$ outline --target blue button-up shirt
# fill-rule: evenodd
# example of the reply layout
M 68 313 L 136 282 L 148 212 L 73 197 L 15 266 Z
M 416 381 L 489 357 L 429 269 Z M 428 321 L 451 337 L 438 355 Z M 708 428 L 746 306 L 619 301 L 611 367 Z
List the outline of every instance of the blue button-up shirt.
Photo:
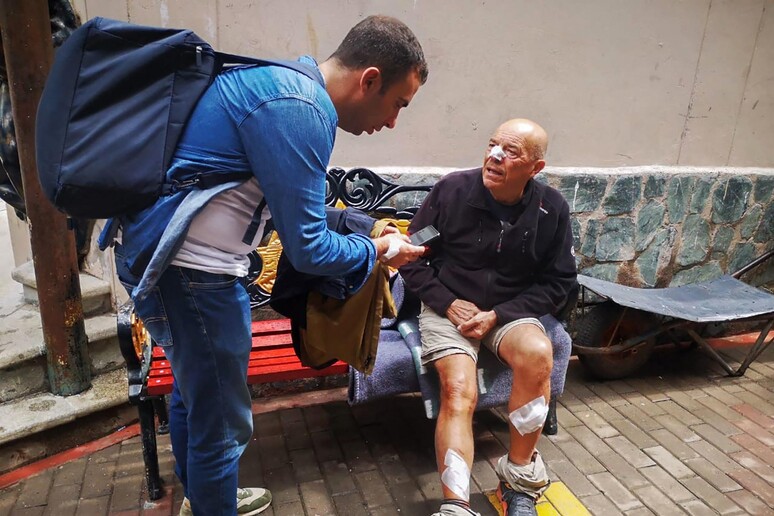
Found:
M 293 70 L 275 66 L 243 66 L 231 69 L 219 75 L 201 98 L 190 118 L 167 173 L 167 180 L 182 180 L 204 172 L 248 172 L 255 176 L 263 192 L 285 252 L 296 270 L 319 275 L 345 276 L 347 285 L 358 289 L 369 275 L 376 258 L 376 250 L 371 239 L 357 234 L 342 236 L 327 230 L 324 202 L 325 192 L 325 174 L 333 148 L 338 119 L 333 103 L 321 84 Z M 153 288 L 181 245 L 191 221 L 215 195 L 240 184 L 229 182 L 207 189 L 189 188 L 162 197 L 151 207 L 129 216 L 110 220 L 100 238 L 100 245 L 103 249 L 110 244 L 116 223 L 121 225 L 122 253 L 126 267 L 137 277 L 124 279 L 137 284 L 132 293 L 133 300 L 140 300 Z M 304 55 L 299 61 L 312 65 L 319 74 L 316 61 Z

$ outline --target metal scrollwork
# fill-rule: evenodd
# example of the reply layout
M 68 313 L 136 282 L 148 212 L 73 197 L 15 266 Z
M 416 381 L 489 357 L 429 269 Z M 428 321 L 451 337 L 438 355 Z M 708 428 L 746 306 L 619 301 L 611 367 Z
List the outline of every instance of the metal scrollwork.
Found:
M 396 186 L 386 181 L 369 169 L 361 168 L 354 168 L 345 173 L 341 173 L 341 169 L 334 169 L 331 172 L 338 181 L 338 191 L 340 200 L 347 206 L 359 209 L 365 211 L 369 211 L 376 205 L 388 197 L 388 193 L 391 188 Z
M 326 191 L 325 202 L 326 206 L 334 206 L 340 197 L 339 186 L 339 178 L 346 172 L 342 169 L 338 168 L 334 168 L 326 173 Z
M 369 169 L 357 167 L 346 171 L 340 168 L 334 168 L 329 171 L 326 178 L 326 204 L 333 207 L 339 200 L 346 206 L 382 215 L 395 217 L 401 219 L 410 219 L 416 211 L 418 204 L 401 210 L 386 204 L 389 200 L 393 199 L 397 194 L 407 192 L 427 192 L 431 189 L 431 185 L 398 185 L 386 179 Z
M 247 290 L 251 303 L 251 308 L 257 308 L 264 305 L 268 302 L 276 277 L 279 260 L 282 250 L 282 245 L 276 232 L 272 232 L 271 236 L 267 244 L 259 247 L 249 255 L 250 263 L 250 267 L 247 278 L 248 283 Z

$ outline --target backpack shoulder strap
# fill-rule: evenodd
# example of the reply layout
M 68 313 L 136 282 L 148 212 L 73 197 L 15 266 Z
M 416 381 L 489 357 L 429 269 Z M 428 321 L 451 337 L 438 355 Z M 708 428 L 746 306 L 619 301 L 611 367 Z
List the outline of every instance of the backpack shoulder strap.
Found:
M 322 76 L 318 70 L 312 66 L 301 62 L 288 60 L 281 60 L 261 59 L 238 55 L 219 52 L 215 52 L 218 60 L 218 68 L 222 69 L 223 65 L 228 64 L 239 64 L 265 66 L 278 66 L 290 69 L 302 74 L 317 82 L 324 87 L 324 81 Z

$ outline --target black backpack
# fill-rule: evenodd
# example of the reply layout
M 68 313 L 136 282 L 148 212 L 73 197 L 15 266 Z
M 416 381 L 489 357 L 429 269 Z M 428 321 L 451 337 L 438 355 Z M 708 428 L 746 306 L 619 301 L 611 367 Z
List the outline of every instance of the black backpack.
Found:
M 300 62 L 263 60 L 217 52 L 206 42 L 189 30 L 148 27 L 96 17 L 77 29 L 58 50 L 39 104 L 36 125 L 36 152 L 38 172 L 43 192 L 59 210 L 73 217 L 108 218 L 142 209 L 152 204 L 159 197 L 183 187 L 205 188 L 229 181 L 249 178 L 243 173 L 201 175 L 183 185 L 165 182 L 166 171 L 189 116 L 201 96 L 225 64 L 275 65 L 293 69 L 321 83 L 318 71 Z

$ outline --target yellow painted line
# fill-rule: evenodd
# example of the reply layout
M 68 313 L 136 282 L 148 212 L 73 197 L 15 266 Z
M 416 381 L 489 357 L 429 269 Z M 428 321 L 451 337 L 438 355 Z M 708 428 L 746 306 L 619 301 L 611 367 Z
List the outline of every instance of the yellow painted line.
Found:
M 582 504 L 562 482 L 553 482 L 536 504 L 536 511 L 539 516 L 591 516 L 589 512 Z M 484 493 L 488 500 L 498 513 L 499 516 L 504 516 L 502 510 L 499 500 L 497 499 L 496 490 L 492 490 Z
M 546 501 L 547 502 L 538 502 L 536 505 L 536 511 L 538 516 L 562 516 L 550 503 Z
M 587 516 L 592 516 L 589 512 L 583 505 L 562 482 L 556 482 L 551 484 L 545 493 L 545 496 L 557 511 L 559 515 Z

